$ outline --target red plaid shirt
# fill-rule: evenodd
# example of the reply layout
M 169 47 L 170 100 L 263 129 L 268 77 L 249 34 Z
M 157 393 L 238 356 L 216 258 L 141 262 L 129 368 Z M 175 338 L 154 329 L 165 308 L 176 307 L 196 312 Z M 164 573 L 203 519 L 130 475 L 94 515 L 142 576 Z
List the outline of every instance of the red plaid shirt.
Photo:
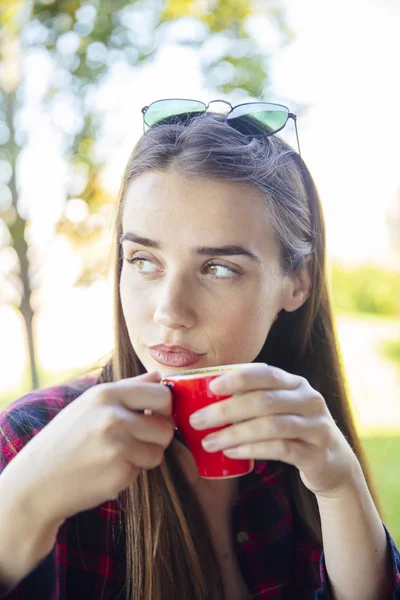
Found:
M 256 461 L 255 471 L 239 479 L 239 491 L 232 519 L 233 537 L 239 566 L 249 591 L 249 596 L 258 600 L 329 599 L 330 595 L 322 548 L 310 535 L 295 512 L 289 490 L 285 463 L 272 461 Z M 125 574 L 124 535 L 114 541 L 110 526 L 118 520 L 117 501 L 109 501 L 94 509 L 82 512 L 67 520 L 60 529 L 54 549 L 37 567 L 12 589 L 0 591 L 0 597 L 12 600 L 77 600 L 122 599 Z M 94 383 L 95 377 L 83 381 L 85 387 L 79 392 L 66 385 L 34 391 L 24 396 L 7 407 L 0 415 L 0 473 L 21 448 L 48 423 L 63 408 Z M 400 600 L 400 555 L 390 535 L 386 532 L 393 569 L 393 598 Z

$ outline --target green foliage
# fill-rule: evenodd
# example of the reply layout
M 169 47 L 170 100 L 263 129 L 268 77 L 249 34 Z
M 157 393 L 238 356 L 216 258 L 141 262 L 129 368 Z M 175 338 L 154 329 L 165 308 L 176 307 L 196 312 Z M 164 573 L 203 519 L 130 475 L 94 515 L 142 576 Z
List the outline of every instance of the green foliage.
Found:
M 235 57 L 228 55 L 221 56 L 220 58 L 209 65 L 208 77 L 210 81 L 214 83 L 218 82 L 218 86 L 224 94 L 229 94 L 239 88 L 246 87 L 250 95 L 257 98 L 262 96 L 262 86 L 260 89 L 260 81 L 265 86 L 268 79 L 268 75 L 265 70 L 261 56 L 254 57 L 247 52 L 247 45 L 244 41 L 240 47 L 240 52 L 239 56 Z
M 256 89 L 258 95 L 264 90 L 266 81 L 266 58 L 259 50 L 257 43 L 247 32 L 247 20 L 257 14 L 257 9 L 251 0 L 217 0 L 206 2 L 171 0 L 158 4 L 152 0 L 48 0 L 36 0 L 33 4 L 31 20 L 25 25 L 28 30 L 37 22 L 42 26 L 42 35 L 38 36 L 36 45 L 44 46 L 60 65 L 64 66 L 73 77 L 73 84 L 78 87 L 87 85 L 91 82 L 99 83 L 99 77 L 107 73 L 111 65 L 117 61 L 125 60 L 135 65 L 152 57 L 167 38 L 168 27 L 183 19 L 195 20 L 203 26 L 202 32 L 197 38 L 180 42 L 196 46 L 200 49 L 214 37 L 225 40 L 224 52 L 230 60 L 238 59 L 238 68 L 243 71 L 252 66 L 248 77 L 236 77 L 233 71 L 228 82 L 222 81 L 222 85 L 230 84 L 229 89 L 241 89 L 252 95 Z M 283 9 L 275 2 L 263 9 L 262 14 L 269 15 L 281 34 L 283 43 L 292 38 Z M 71 43 L 76 43 L 76 48 L 72 56 L 63 56 L 65 46 L 68 36 Z M 203 68 L 208 80 L 210 63 L 223 58 L 216 56 L 204 62 Z M 238 44 L 245 40 L 241 53 L 237 54 Z M 219 82 L 216 78 L 212 83 L 219 90 Z M 143 34 L 147 28 L 148 35 Z
M 331 290 L 335 308 L 340 312 L 353 312 L 370 313 L 395 317 L 400 315 L 400 271 L 385 269 L 373 266 L 345 267 L 335 263 L 332 268 L 331 283 Z
M 391 340 L 387 340 L 383 345 L 382 343 L 381 352 L 382 354 L 397 366 L 400 375 L 400 340 L 396 339 Z
M 25 4 L 25 0 L 0 0 L 0 15 L 1 23 L 6 27 L 8 32 L 12 34 L 16 33 L 18 31 L 21 14 Z

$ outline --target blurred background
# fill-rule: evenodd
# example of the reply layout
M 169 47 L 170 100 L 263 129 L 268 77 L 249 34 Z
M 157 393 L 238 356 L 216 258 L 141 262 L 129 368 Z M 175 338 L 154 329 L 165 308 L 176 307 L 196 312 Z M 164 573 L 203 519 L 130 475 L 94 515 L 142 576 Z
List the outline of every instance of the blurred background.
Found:
M 209 101 L 218 97 L 234 103 L 259 100 L 283 103 L 297 114 L 302 155 L 311 170 L 322 199 L 327 225 L 329 273 L 338 334 L 353 410 L 383 507 L 383 518 L 400 545 L 400 482 L 398 462 L 400 451 L 400 139 L 398 58 L 400 54 L 400 5 L 397 0 L 275 0 L 0 0 L 0 409 L 31 389 L 56 384 L 106 359 L 112 348 L 112 299 L 109 266 L 112 225 L 119 184 L 127 158 L 143 130 L 140 108 L 159 98 L 180 97 Z M 294 124 L 290 121 L 280 135 L 296 148 Z

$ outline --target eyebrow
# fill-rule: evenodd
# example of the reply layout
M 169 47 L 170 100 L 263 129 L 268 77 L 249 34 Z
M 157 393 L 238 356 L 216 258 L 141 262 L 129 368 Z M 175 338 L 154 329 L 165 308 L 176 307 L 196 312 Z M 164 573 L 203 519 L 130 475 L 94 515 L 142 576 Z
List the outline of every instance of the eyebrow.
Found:
M 233 256 L 242 255 L 247 257 L 256 262 L 261 264 L 261 260 L 260 257 L 250 250 L 239 245 L 226 245 L 224 246 L 198 246 L 191 249 L 191 255 L 212 256 L 210 255 Z M 140 236 L 132 232 L 127 232 L 120 236 L 120 243 L 126 240 L 145 246 L 159 250 L 163 250 L 164 246 L 161 242 Z

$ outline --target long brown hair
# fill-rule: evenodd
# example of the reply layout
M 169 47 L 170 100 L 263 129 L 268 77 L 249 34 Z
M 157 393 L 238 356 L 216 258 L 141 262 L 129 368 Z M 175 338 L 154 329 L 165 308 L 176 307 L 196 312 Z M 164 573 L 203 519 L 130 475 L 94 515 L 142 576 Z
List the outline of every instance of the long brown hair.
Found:
M 320 199 L 312 177 L 304 162 L 290 146 L 277 136 L 250 139 L 226 125 L 219 116 L 208 114 L 198 118 L 188 125 L 161 125 L 148 130 L 137 143 L 128 161 L 121 186 L 115 228 L 114 326 L 115 344 L 112 357 L 102 371 L 98 383 L 136 376 L 146 371 L 132 348 L 122 310 L 119 287 L 122 264 L 122 254 L 119 241 L 122 231 L 122 215 L 127 187 L 131 181 L 149 169 L 176 169 L 185 176 L 217 178 L 246 183 L 259 189 L 265 197 L 266 213 L 271 220 L 280 243 L 282 272 L 296 274 L 311 253 L 311 295 L 302 307 L 293 313 L 282 311 L 273 326 L 256 361 L 271 364 L 304 377 L 323 395 L 334 419 L 358 457 L 368 481 L 367 467 L 351 416 L 338 348 L 326 278 L 325 228 Z M 122 494 L 121 524 L 126 534 L 126 598 L 147 600 L 189 598 L 193 600 L 220 599 L 224 597 L 221 578 L 202 509 L 179 467 L 174 449 L 175 439 L 165 453 L 165 459 L 159 467 L 141 473 L 137 481 Z M 315 497 L 303 484 L 296 468 L 287 466 L 295 510 L 316 540 L 322 543 L 320 516 Z

